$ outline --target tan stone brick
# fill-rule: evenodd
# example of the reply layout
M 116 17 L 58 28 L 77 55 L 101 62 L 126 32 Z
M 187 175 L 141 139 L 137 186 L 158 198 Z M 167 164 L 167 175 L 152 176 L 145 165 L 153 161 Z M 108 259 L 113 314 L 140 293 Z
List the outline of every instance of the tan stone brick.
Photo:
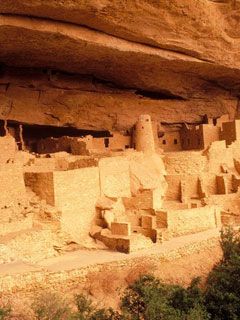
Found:
M 126 236 L 130 236 L 131 232 L 130 223 L 126 222 L 127 223 L 112 222 L 111 225 L 111 231 L 113 235 L 119 235 Z

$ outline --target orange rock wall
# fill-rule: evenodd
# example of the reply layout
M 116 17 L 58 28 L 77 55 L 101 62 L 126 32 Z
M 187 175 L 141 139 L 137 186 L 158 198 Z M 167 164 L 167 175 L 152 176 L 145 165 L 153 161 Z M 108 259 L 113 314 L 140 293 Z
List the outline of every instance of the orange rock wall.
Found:
M 239 1 L 188 0 L 158 1 L 146 0 L 120 1 L 100 0 L 83 1 L 65 0 L 61 1 L 31 0 L 6 0 L 0 2 L 0 41 L 2 45 L 0 55 L 0 119 L 8 118 L 22 122 L 65 126 L 70 125 L 77 128 L 114 130 L 129 129 L 136 121 L 140 114 L 149 114 L 153 120 L 161 121 L 167 124 L 186 122 L 190 123 L 201 122 L 204 114 L 216 117 L 228 113 L 231 119 L 238 113 L 239 81 L 240 71 L 239 28 L 236 27 L 239 19 L 240 5 Z M 43 72 L 30 69 L 39 67 Z M 19 66 L 26 69 L 19 70 Z
M 101 130 L 123 130 L 130 129 L 138 119 L 139 115 L 148 113 L 155 122 L 177 123 L 186 121 L 194 123 L 202 121 L 202 116 L 207 113 L 210 116 L 216 117 L 228 113 L 233 116 L 236 110 L 237 104 L 236 100 L 220 94 L 198 99 L 191 100 L 165 99 L 153 99 L 142 95 L 133 90 L 126 89 L 122 89 L 95 81 L 90 77 L 73 75 L 69 75 L 59 72 L 51 79 L 41 70 L 24 69 L 8 69 L 4 72 L 0 73 L 0 119 L 7 119 L 30 124 L 61 126 L 72 126 L 80 129 Z

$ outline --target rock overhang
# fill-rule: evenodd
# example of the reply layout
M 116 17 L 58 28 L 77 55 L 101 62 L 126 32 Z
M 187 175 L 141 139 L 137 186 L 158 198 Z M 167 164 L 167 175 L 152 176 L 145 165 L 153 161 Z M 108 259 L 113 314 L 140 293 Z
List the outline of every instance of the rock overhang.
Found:
M 222 113 L 229 112 L 232 117 L 237 109 L 239 90 L 239 44 L 229 30 L 233 30 L 231 20 L 226 17 L 239 14 L 237 10 L 226 4 L 215 3 L 207 0 L 175 1 L 165 1 L 158 2 L 146 0 L 127 2 L 123 1 L 113 2 L 108 0 L 96 1 L 82 1 L 64 0 L 60 2 L 55 1 L 33 0 L 16 1 L 6 0 L 0 4 L 0 63 L 11 67 L 40 68 L 59 71 L 80 77 L 90 76 L 102 85 L 102 90 L 92 88 L 91 82 L 83 91 L 85 96 L 87 91 L 91 96 L 85 97 L 84 102 L 80 99 L 81 108 L 86 109 L 85 100 L 89 98 L 89 104 L 96 105 L 94 95 L 103 93 L 118 106 L 120 114 L 123 103 L 130 97 L 130 110 L 135 103 L 136 108 L 143 103 L 150 104 L 165 109 L 171 104 L 175 116 L 173 122 L 172 117 L 160 119 L 167 123 L 183 122 L 182 105 L 188 106 L 189 114 L 187 122 L 200 121 L 204 108 L 212 114 L 220 115 L 219 111 L 222 107 Z M 76 101 L 78 95 L 82 96 L 82 89 L 71 87 L 71 92 L 61 84 L 58 77 L 49 85 L 59 89 L 58 93 L 50 93 L 51 99 L 53 95 L 58 97 L 57 106 L 62 93 L 64 100 Z M 116 125 L 115 116 L 110 116 L 111 120 L 106 129 L 118 128 L 125 125 Z M 95 129 L 96 125 L 92 125 L 84 120 L 84 128 Z M 41 122 L 57 125 L 44 116 Z M 109 101 L 103 101 L 107 108 L 109 112 Z M 69 121 L 61 121 L 57 124 L 63 125 Z M 113 92 L 109 93 L 109 87 L 113 87 Z M 104 128 L 102 122 L 98 127 Z M 36 90 L 43 90 L 37 86 Z M 79 128 L 79 124 L 72 124 Z M 195 116 L 190 115 L 195 112 Z

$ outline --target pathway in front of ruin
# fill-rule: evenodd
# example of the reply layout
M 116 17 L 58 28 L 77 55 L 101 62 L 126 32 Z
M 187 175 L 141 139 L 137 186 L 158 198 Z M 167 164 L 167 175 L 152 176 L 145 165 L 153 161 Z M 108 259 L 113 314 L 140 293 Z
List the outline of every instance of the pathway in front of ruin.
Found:
M 0 265 L 0 276 L 19 274 L 44 270 L 50 272 L 57 272 L 67 270 L 79 269 L 82 268 L 99 264 L 103 264 L 117 261 L 145 257 L 153 255 L 158 255 L 160 256 L 185 247 L 186 246 L 193 245 L 212 238 L 217 238 L 220 234 L 219 228 L 198 233 L 174 238 L 161 244 L 155 244 L 150 248 L 137 251 L 130 254 L 126 254 L 107 250 L 81 250 L 70 252 L 60 256 L 46 259 L 35 264 L 20 262 L 7 263 Z

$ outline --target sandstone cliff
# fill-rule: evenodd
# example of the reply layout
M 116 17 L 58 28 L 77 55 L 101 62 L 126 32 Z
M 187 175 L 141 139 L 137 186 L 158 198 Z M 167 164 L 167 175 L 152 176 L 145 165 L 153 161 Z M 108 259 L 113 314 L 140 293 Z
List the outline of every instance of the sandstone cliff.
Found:
M 122 129 L 129 128 L 135 122 L 138 115 L 147 112 L 155 119 L 167 123 L 200 122 L 205 113 L 215 117 L 228 112 L 232 118 L 238 111 L 240 64 L 240 32 L 238 26 L 240 15 L 240 1 L 208 0 L 129 0 L 60 0 L 1 0 L 0 5 L 0 63 L 2 64 L 0 82 L 0 117 L 32 124 L 43 124 L 101 130 Z

